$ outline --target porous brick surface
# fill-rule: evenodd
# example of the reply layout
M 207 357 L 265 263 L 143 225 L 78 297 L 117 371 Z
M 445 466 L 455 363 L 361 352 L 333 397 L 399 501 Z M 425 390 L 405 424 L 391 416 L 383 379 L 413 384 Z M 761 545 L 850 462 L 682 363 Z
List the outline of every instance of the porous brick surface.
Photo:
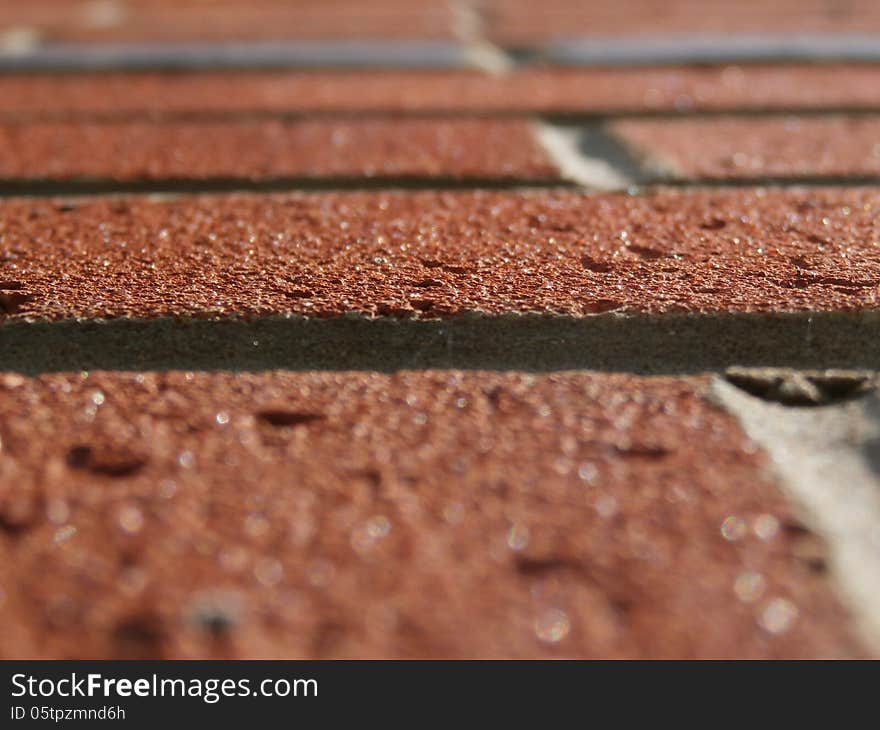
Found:
M 122 181 L 229 178 L 257 180 L 302 177 L 392 178 L 427 177 L 539 180 L 558 179 L 558 172 L 534 139 L 528 122 L 517 120 L 405 120 L 375 119 L 359 121 L 304 120 L 295 122 L 231 120 L 227 121 L 160 123 L 145 121 L 92 123 L 0 123 L 0 178 L 35 180 L 108 179 Z
M 576 192 L 366 192 L 185 197 L 173 200 L 130 198 L 59 201 L 19 199 L 1 204 L 0 276 L 6 321 L 38 318 L 196 316 L 296 313 L 324 317 L 354 312 L 400 316 L 447 316 L 469 312 L 537 312 L 581 315 L 612 310 L 644 312 L 859 310 L 875 308 L 880 274 L 880 251 L 877 244 L 877 193 L 872 188 L 664 191 L 641 195 L 588 195 Z
M 767 476 L 766 461 L 728 416 L 703 398 L 707 381 L 568 374 L 541 376 L 446 371 L 397 374 L 71 374 L 30 379 L 0 375 L 0 617 L 7 628 L 0 649 L 4 657 L 436 657 L 844 657 L 860 655 L 814 550 L 806 561 L 803 545 L 815 540 L 794 517 Z

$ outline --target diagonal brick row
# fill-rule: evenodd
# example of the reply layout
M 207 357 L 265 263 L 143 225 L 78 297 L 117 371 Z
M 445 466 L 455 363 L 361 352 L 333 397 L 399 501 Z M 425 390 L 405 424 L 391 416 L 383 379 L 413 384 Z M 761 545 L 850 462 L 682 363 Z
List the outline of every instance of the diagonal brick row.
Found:
M 587 195 L 575 192 L 366 192 L 181 198 L 169 200 L 131 198 L 64 201 L 16 199 L 1 203 L 0 280 L 7 293 L 4 320 L 132 317 L 300 314 L 327 318 L 347 314 L 445 317 L 465 313 L 543 312 L 580 316 L 612 310 L 649 313 L 702 312 L 858 311 L 875 308 L 880 280 L 876 191 L 871 188 L 790 190 L 662 191 L 649 195 Z
M 235 179 L 249 181 L 307 178 L 434 178 L 532 181 L 559 180 L 559 173 L 535 140 L 528 122 L 517 120 L 370 119 L 361 121 L 341 120 L 334 121 L 224 120 L 158 123 L 143 120 L 126 122 L 12 123 L 0 124 L 0 180 L 100 180 L 123 181 Z

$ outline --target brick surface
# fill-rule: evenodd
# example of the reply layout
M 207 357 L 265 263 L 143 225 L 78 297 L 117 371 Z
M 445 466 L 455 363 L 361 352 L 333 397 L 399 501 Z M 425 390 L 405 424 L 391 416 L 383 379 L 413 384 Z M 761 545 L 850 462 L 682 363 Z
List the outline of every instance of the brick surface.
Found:
M 872 65 L 831 64 L 811 66 L 796 65 L 644 68 L 606 68 L 520 71 L 496 77 L 471 71 L 303 72 L 190 73 L 133 73 L 0 75 L 0 95 L 5 100 L 0 115 L 7 117 L 94 116 L 243 113 L 283 113 L 393 111 L 414 113 L 445 112 L 463 113 L 494 112 L 593 113 L 631 111 L 690 111 L 695 110 L 880 108 L 880 71 Z
M 664 174 L 683 179 L 706 178 L 720 180 L 828 176 L 842 177 L 877 176 L 880 172 L 880 119 L 873 117 L 841 117 L 780 117 L 745 119 L 622 120 L 609 124 L 609 131 L 630 146 L 636 155 L 647 159 L 653 168 Z
M 42 0 L 29 3 L 5 3 L 0 6 L 0 29 L 31 28 L 38 40 L 83 43 L 280 40 L 285 39 L 369 39 L 452 38 L 453 25 L 450 5 L 442 0 L 420 0 L 414 3 L 395 0 L 365 3 L 346 0 L 331 2 L 279 2 L 275 0 L 257 0 L 249 2 L 238 0 L 187 0 L 172 2 L 161 0 Z
M 51 376 L 31 381 L 0 375 L 0 546 L 0 619 L 6 627 L 0 655 L 22 657 L 746 657 L 853 656 L 860 652 L 816 562 L 804 560 L 803 544 L 816 540 L 796 521 L 766 476 L 766 462 L 726 415 L 701 397 L 707 381 L 571 374 L 547 376 L 430 373 L 376 374 L 103 374 Z
M 876 308 L 880 272 L 875 189 L 662 191 L 652 195 L 587 195 L 571 192 L 491 193 L 338 193 L 261 196 L 208 196 L 156 202 L 137 198 L 70 201 L 18 200 L 3 202 L 0 258 L 4 319 L 295 313 L 327 317 L 351 312 L 405 316 L 447 316 L 469 312 L 551 312 L 578 315 L 611 310 L 646 312 L 701 311 L 863 310 Z
M 58 180 L 99 179 L 126 181 L 227 178 L 259 180 L 305 177 L 430 177 L 537 180 L 558 178 L 558 172 L 535 141 L 529 124 L 521 121 L 437 120 L 399 120 L 379 119 L 360 121 L 226 121 L 164 124 L 148 122 L 92 123 L 22 123 L 0 124 L 0 179 Z
M 639 0 L 623 3 L 612 0 L 594 0 L 588 3 L 577 0 L 551 0 L 538 6 L 527 0 L 486 0 L 487 33 L 497 42 L 520 45 L 546 40 L 584 37 L 695 36 L 708 33 L 728 36 L 737 34 L 862 33 L 880 32 L 880 8 L 870 0 L 785 0 L 770 4 L 757 0 Z
M 275 0 L 186 0 L 175 2 L 160 0 L 41 0 L 25 4 L 12 2 L 0 4 L 0 28 L 32 27 L 46 40 L 94 42 L 292 38 L 407 38 L 451 36 L 454 21 L 449 3 L 439 0 L 360 2 L 349 1 L 288 3 Z M 501 43 L 526 44 L 554 38 L 635 36 L 664 34 L 677 35 L 707 33 L 806 33 L 875 32 L 880 30 L 880 13 L 870 0 L 831 1 L 827 0 L 787 1 L 769 6 L 754 0 L 732 4 L 723 0 L 702 3 L 697 0 L 640 0 L 624 4 L 607 1 L 585 3 L 574 0 L 555 0 L 538 7 L 524 0 L 484 0 L 472 6 L 483 15 L 486 34 Z
M 869 0 L 655 0 L 529 3 L 524 0 L 297 0 L 0 0 L 0 502 L 0 658 L 261 658 L 862 657 L 879 648 L 876 469 L 880 186 L 880 7 Z M 643 186 L 636 159 L 672 178 L 670 185 Z M 622 191 L 590 194 L 572 182 Z

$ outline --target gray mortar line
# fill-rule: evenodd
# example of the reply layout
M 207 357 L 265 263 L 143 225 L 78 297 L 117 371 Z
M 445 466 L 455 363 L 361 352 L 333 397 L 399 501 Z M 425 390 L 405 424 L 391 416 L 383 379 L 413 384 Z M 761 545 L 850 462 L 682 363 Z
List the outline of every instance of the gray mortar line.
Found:
M 531 61 L 540 60 L 562 66 L 619 66 L 670 64 L 790 62 L 842 61 L 873 62 L 880 60 L 880 35 L 847 33 L 843 34 L 711 34 L 679 36 L 672 35 L 632 38 L 621 37 L 575 38 L 552 41 L 543 47 L 518 49 L 518 54 Z
M 520 48 L 499 46 L 486 38 L 479 10 L 468 0 L 452 0 L 454 42 L 425 40 L 377 41 L 261 41 L 230 43 L 204 42 L 104 43 L 91 45 L 44 41 L 37 29 L 25 26 L 13 28 L 0 35 L 0 72 L 41 71 L 215 69 L 298 68 L 456 68 L 475 66 L 492 73 L 505 73 L 513 68 L 545 61 L 557 66 L 615 66 L 820 61 L 880 62 L 880 36 L 863 34 L 815 35 L 666 36 L 649 38 L 579 38 Z
M 840 405 L 817 407 L 788 407 L 749 395 L 723 380 L 717 378 L 712 385 L 712 397 L 737 418 L 748 436 L 766 451 L 770 458 L 784 494 L 802 511 L 804 522 L 825 539 L 829 554 L 832 578 L 842 599 L 851 612 L 856 626 L 870 650 L 880 653 L 880 478 L 880 397 L 873 393 L 859 400 Z
M 183 316 L 148 319 L 121 318 L 108 320 L 8 321 L 0 324 L 0 370 L 36 373 L 98 369 L 127 370 L 268 370 L 392 370 L 449 368 L 534 371 L 588 370 L 677 375 L 726 370 L 729 366 L 880 370 L 880 312 L 836 313 L 625 314 L 610 312 L 580 317 L 530 313 L 489 314 L 471 313 L 448 318 L 403 318 L 356 315 L 316 318 L 294 315 L 200 318 Z
M 0 72 L 47 71 L 188 70 L 259 69 L 264 68 L 357 68 L 378 69 L 389 68 L 452 69 L 465 67 L 471 63 L 468 52 L 458 41 L 303 41 L 228 43 L 160 43 L 83 45 L 64 43 L 6 45 L 0 48 Z
M 450 0 L 450 6 L 453 17 L 453 34 L 464 46 L 465 56 L 472 66 L 488 73 L 498 75 L 510 72 L 514 66 L 513 60 L 500 48 L 487 39 L 484 32 L 485 25 L 482 13 L 472 0 Z
M 112 70 L 204 70 L 286 68 L 450 69 L 471 67 L 495 74 L 505 73 L 513 67 L 512 58 L 484 37 L 482 15 L 470 0 L 450 0 L 455 41 L 416 40 L 372 41 L 368 40 L 324 41 L 292 40 L 287 41 L 215 42 L 168 42 L 83 44 L 45 41 L 36 28 L 26 27 L 12 28 L 0 37 L 0 72 Z
M 495 74 L 507 73 L 514 66 L 512 59 L 484 36 L 483 21 L 479 10 L 468 0 L 451 0 L 453 41 L 419 40 L 275 41 L 229 42 L 171 42 L 82 44 L 44 41 L 37 29 L 25 27 L 12 29 L 0 37 L 0 72 L 41 71 L 127 70 L 202 70 L 288 68 L 450 69 L 471 67 Z

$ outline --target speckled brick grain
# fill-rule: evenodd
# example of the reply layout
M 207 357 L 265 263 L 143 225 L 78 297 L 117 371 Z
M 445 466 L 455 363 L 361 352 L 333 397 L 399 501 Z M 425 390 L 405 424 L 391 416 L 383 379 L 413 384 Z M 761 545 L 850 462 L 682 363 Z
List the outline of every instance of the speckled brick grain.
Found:
M 638 312 L 856 311 L 876 308 L 880 270 L 875 191 L 868 188 L 841 189 L 668 191 L 647 195 L 588 195 L 572 192 L 333 193 L 186 197 L 164 201 L 131 198 L 66 201 L 12 199 L 1 204 L 0 271 L 5 321 L 41 318 L 261 315 L 291 313 L 327 317 L 353 312 L 402 316 L 450 316 L 467 312 L 536 312 L 581 315 L 612 310 Z
M 567 374 L 540 376 L 446 372 L 397 374 L 90 374 L 41 377 L 0 376 L 0 547 L 0 619 L 7 628 L 0 650 L 5 657 L 381 657 L 841 657 L 861 654 L 815 556 L 805 562 L 803 545 L 816 541 L 794 518 L 765 471 L 766 462 L 726 415 L 703 399 L 706 381 Z

